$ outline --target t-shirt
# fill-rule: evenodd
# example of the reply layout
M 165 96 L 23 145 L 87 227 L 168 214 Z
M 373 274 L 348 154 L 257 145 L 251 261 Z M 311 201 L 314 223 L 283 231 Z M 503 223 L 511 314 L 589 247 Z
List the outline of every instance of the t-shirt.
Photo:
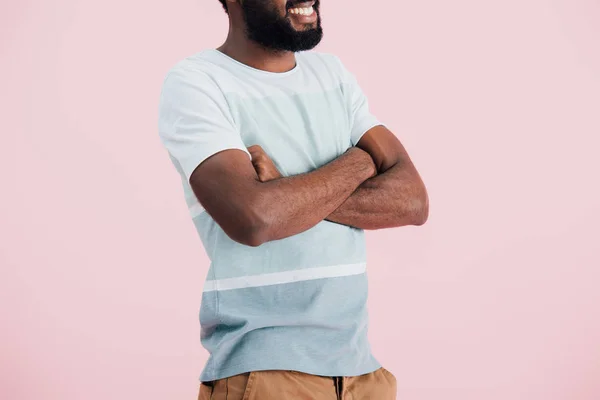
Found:
M 203 287 L 200 309 L 201 343 L 210 354 L 200 376 L 200 381 L 209 381 L 255 370 L 291 370 L 325 376 L 354 376 L 371 372 L 381 366 L 371 352 L 368 336 L 366 253 L 364 230 L 324 220 L 302 233 L 256 246 L 247 246 L 232 240 L 203 208 L 192 191 L 188 180 L 194 169 L 209 156 L 226 149 L 237 149 L 250 155 L 246 147 L 257 144 L 264 149 L 284 177 L 309 172 L 333 160 L 355 145 L 366 131 L 381 123 L 370 113 L 367 100 L 355 78 L 335 55 L 311 51 L 296 53 L 296 66 L 287 72 L 275 73 L 256 69 L 239 62 L 215 49 L 206 49 L 178 62 L 166 73 L 160 97 L 159 116 L 159 135 L 173 164 L 181 177 L 185 199 L 192 219 L 211 263 Z

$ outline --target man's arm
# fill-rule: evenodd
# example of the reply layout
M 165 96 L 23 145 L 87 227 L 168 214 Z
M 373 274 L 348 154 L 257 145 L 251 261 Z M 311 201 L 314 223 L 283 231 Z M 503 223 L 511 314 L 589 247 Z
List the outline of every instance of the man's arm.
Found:
M 252 246 L 256 246 L 269 241 L 285 238 L 305 231 L 320 222 L 342 204 L 357 188 L 360 184 L 377 173 L 376 167 L 371 156 L 359 147 L 351 147 L 348 151 L 336 159 L 321 167 L 308 173 L 263 182 L 259 179 L 250 159 L 242 151 L 221 151 L 208 158 L 195 168 L 190 177 L 190 184 L 196 196 L 207 212 L 233 240 Z
M 429 209 L 429 198 L 424 184 L 404 147 L 392 132 L 380 124 L 366 132 L 356 145 L 370 154 L 377 167 L 378 175 L 364 181 L 350 197 L 330 215 L 326 219 L 331 221 L 363 229 L 379 229 L 410 225 L 421 225 L 425 223 L 428 217 Z

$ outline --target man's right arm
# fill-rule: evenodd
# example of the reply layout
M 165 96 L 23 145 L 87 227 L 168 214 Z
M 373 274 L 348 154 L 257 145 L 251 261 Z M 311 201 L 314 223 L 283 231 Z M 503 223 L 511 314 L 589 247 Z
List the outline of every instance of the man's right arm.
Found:
M 164 80 L 159 101 L 159 137 L 206 211 L 234 241 L 256 247 L 265 242 L 285 238 L 305 231 L 323 220 L 343 203 L 363 181 L 376 174 L 376 167 L 370 154 L 357 147 L 352 147 L 338 158 L 316 170 L 303 174 L 261 182 L 252 162 L 252 157 L 241 137 L 223 91 L 213 78 L 189 61 L 184 61 L 171 69 Z
M 206 211 L 221 227 L 232 240 L 251 246 L 256 246 L 269 241 L 281 239 L 303 232 L 319 223 L 340 206 L 357 188 L 360 184 L 376 174 L 376 167 L 370 155 L 359 147 L 352 147 L 338 158 L 311 172 L 264 182 L 260 181 L 249 157 L 241 151 L 228 150 L 217 153 L 208 158 L 195 168 L 190 177 L 190 184 L 196 196 Z

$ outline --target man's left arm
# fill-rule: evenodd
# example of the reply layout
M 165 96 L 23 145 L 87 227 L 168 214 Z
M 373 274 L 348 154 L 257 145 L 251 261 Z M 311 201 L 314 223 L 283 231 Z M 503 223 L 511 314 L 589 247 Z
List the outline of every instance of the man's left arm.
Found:
M 426 188 L 421 178 L 404 147 L 395 135 L 383 125 L 379 125 L 370 129 L 364 134 L 356 145 L 370 154 L 377 167 L 378 175 L 363 182 L 347 200 L 325 219 L 326 220 L 363 229 L 380 229 L 411 225 L 422 225 L 426 222 L 429 212 L 429 200 Z

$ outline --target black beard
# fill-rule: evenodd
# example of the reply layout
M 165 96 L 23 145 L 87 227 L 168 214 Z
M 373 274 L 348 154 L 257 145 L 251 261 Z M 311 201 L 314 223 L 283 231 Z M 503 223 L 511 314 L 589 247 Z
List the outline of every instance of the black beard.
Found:
M 301 31 L 297 31 L 291 24 L 287 17 L 282 17 L 277 10 L 268 6 L 269 3 L 264 0 L 246 0 L 242 2 L 243 15 L 246 25 L 246 33 L 248 38 L 266 48 L 276 51 L 288 51 L 295 52 L 309 50 L 315 47 L 321 40 L 323 36 L 320 13 L 318 12 L 319 0 L 315 1 L 314 9 L 317 14 L 317 23 L 315 28 L 311 28 Z

